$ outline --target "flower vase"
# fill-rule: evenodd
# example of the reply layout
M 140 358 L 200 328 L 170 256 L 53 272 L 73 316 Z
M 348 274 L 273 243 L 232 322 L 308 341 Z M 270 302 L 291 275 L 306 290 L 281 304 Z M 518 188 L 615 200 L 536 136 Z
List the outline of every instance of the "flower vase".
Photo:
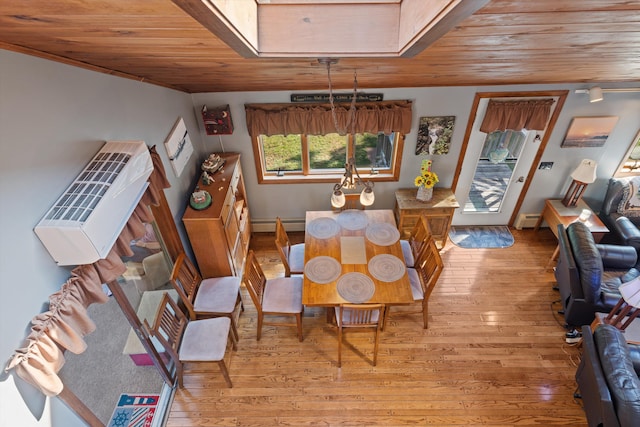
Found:
M 422 186 L 421 185 L 418 189 L 416 198 L 420 201 L 430 201 L 433 195 L 433 188 L 426 188 Z

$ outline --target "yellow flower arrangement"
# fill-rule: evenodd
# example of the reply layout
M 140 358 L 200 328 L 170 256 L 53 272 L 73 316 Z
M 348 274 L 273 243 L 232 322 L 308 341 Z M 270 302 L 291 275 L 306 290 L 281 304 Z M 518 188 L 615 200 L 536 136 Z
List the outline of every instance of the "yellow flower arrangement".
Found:
M 439 181 L 437 174 L 431 171 L 431 160 L 424 160 L 421 166 L 421 174 L 415 178 L 414 183 L 415 186 L 418 187 L 433 188 Z

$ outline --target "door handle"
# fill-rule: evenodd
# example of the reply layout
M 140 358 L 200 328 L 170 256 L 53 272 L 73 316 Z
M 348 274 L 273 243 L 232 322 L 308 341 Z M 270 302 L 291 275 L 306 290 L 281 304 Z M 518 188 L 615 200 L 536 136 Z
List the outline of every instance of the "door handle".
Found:
M 517 180 L 517 182 L 524 182 L 525 180 L 526 179 L 522 176 L 520 176 Z

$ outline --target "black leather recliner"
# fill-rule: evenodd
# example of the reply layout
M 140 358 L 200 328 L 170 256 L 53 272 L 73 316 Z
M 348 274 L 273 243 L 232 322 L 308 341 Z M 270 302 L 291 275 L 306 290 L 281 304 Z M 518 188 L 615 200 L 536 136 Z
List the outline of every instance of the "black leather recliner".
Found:
M 589 427 L 637 427 L 640 423 L 640 361 L 640 347 L 626 343 L 623 334 L 612 325 L 600 325 L 592 332 L 590 326 L 586 325 L 582 327 L 583 345 L 583 355 L 575 376 L 579 389 Z
M 636 268 L 637 254 L 634 247 L 606 244 L 596 244 L 591 233 L 586 225 L 581 222 L 574 222 L 565 229 L 562 224 L 558 225 L 559 257 L 555 271 L 555 275 L 560 293 L 566 325 L 577 328 L 590 323 L 594 320 L 596 312 L 609 313 L 621 297 L 618 289 L 621 284 L 640 276 L 640 271 Z M 603 272 L 615 269 L 616 273 L 613 278 L 603 278 Z
M 624 245 L 629 245 L 634 247 L 640 251 L 640 217 L 628 217 L 619 212 L 618 208 L 622 199 L 626 195 L 625 190 L 629 188 L 628 179 L 622 178 L 610 178 L 607 190 L 599 216 L 602 221 L 613 234 L 616 238 L 617 243 Z

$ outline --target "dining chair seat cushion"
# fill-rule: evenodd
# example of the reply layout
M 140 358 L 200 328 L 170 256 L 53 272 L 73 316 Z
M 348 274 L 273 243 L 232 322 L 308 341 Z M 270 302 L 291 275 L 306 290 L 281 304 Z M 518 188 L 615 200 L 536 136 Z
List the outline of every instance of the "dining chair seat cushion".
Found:
M 241 282 L 241 277 L 229 276 L 227 277 L 220 277 L 204 279 L 201 283 L 199 288 L 193 305 L 196 312 L 228 313 L 233 312 L 236 304 Z
M 410 282 L 414 301 L 419 301 L 423 299 L 424 295 L 422 287 L 417 270 L 414 268 L 407 268 L 407 273 L 409 277 Z
M 283 277 L 268 279 L 265 287 L 262 304 L 264 312 L 293 313 L 298 313 L 302 312 L 302 296 L 303 278 L 300 276 L 294 276 L 290 277 Z
M 304 245 L 304 243 L 296 244 L 291 246 L 289 256 L 289 266 L 291 272 L 295 272 L 302 273 L 304 270 L 304 260 L 305 258 Z
M 218 361 L 224 358 L 227 345 L 230 327 L 230 319 L 227 317 L 219 317 L 188 322 L 182 340 L 179 351 L 179 359 L 186 362 L 193 361 Z
M 412 249 L 410 244 L 408 240 L 400 240 L 401 247 L 404 259 L 406 266 L 411 268 L 414 267 L 415 262 Z
M 343 308 L 343 316 L 341 320 L 340 315 L 340 306 L 334 307 L 335 311 L 335 318 L 339 327 L 342 322 L 344 318 L 344 324 L 347 325 L 354 322 L 351 321 L 351 316 L 355 311 L 348 308 Z M 377 323 L 380 315 L 380 310 L 373 311 L 370 319 L 372 323 Z

